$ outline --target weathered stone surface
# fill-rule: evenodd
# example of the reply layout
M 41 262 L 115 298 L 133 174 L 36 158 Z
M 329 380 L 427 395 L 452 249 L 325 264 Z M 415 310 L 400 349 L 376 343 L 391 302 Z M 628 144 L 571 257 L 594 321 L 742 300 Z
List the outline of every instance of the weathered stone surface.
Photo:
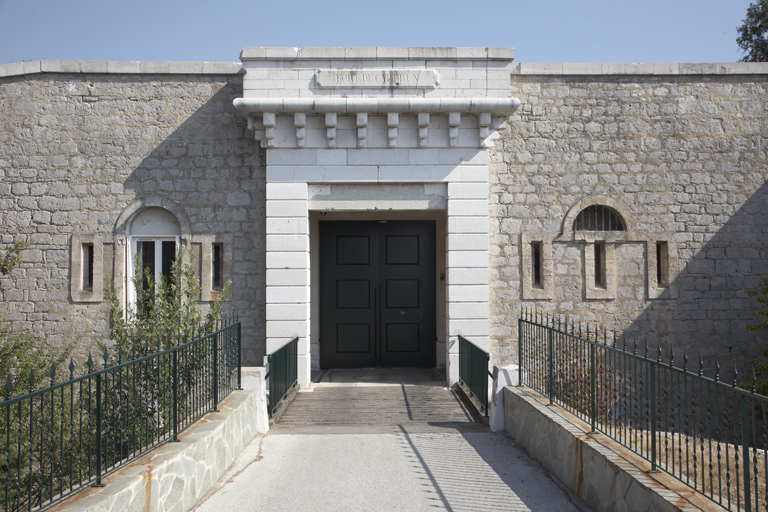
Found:
M 179 442 L 165 444 L 104 479 L 106 486 L 102 488 L 87 487 L 50 509 L 57 512 L 88 510 L 92 512 L 121 510 L 130 511 L 188 511 L 212 486 L 243 449 L 259 432 L 258 424 L 266 422 L 265 393 L 262 368 L 257 377 L 260 381 L 258 389 L 235 391 L 219 405 L 219 411 L 205 416 L 186 431 L 179 435 Z
M 648 474 L 651 464 L 602 434 L 589 434 L 589 426 L 558 407 L 550 407 L 543 404 L 535 393 L 515 387 L 505 387 L 504 391 L 505 431 L 523 446 L 527 453 L 597 511 L 624 511 L 628 512 L 722 510 L 719 506 L 693 491 L 680 481 L 665 473 Z

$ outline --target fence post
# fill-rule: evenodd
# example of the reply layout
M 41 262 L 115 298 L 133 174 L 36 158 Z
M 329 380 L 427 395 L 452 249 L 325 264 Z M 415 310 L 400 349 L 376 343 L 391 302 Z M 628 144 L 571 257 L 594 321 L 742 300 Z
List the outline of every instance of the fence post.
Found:
M 651 408 L 650 412 L 651 446 L 651 461 L 652 465 L 651 472 L 656 472 L 657 470 L 656 464 L 657 456 L 657 439 L 656 424 L 657 394 L 656 371 L 654 361 L 646 359 L 650 366 L 650 390 Z
M 96 480 L 95 487 L 103 487 L 101 478 L 102 476 L 102 412 L 101 373 L 96 375 Z
M 596 432 L 596 417 L 597 413 L 596 398 L 596 343 L 594 344 L 590 343 L 587 337 L 587 343 L 589 343 L 590 369 L 590 425 L 592 433 Z
M 553 332 L 551 328 L 547 327 L 548 337 L 548 376 L 549 374 L 548 390 L 550 405 L 554 404 L 553 403 L 553 386 L 554 388 L 553 377 Z
M 522 328 L 523 322 L 521 317 L 518 320 L 518 387 L 522 385 L 522 353 L 523 347 L 522 348 L 523 341 L 523 337 Z
M 241 380 L 241 368 L 242 364 L 241 357 L 241 325 L 238 317 L 236 333 L 237 339 L 237 389 L 240 390 L 242 389 Z
M 751 512 L 752 508 L 751 495 L 751 483 L 749 453 L 750 436 L 748 398 L 746 395 L 742 395 L 741 402 L 742 441 L 743 455 L 744 493 L 745 500 L 744 507 L 745 512 Z
M 173 354 L 172 363 L 172 377 L 173 399 L 172 403 L 173 405 L 173 436 L 172 441 L 178 441 L 178 369 L 178 350 L 175 350 L 171 353 Z
M 213 334 L 213 341 L 212 345 L 213 349 L 213 407 L 212 412 L 218 412 L 218 345 L 218 333 Z

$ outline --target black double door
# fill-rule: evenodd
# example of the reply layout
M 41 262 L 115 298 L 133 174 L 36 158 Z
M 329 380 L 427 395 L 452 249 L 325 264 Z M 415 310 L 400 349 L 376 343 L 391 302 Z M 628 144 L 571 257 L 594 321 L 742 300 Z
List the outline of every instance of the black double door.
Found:
M 320 363 L 322 368 L 355 368 L 379 366 L 392 367 L 407 366 L 434 367 L 436 359 L 435 304 L 435 223 L 431 221 L 320 221 Z

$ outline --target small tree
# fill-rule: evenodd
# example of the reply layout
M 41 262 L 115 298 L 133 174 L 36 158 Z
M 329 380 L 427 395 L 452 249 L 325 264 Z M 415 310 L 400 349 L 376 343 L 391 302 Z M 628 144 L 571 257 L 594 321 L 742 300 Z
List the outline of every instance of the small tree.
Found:
M 746 16 L 741 26 L 737 28 L 738 33 L 737 42 L 738 46 L 746 53 L 740 61 L 747 62 L 764 62 L 768 61 L 768 0 L 757 0 L 748 7 Z
M 162 276 L 160 282 L 156 284 L 148 269 L 142 269 L 138 258 L 135 263 L 135 271 L 132 281 L 137 297 L 136 304 L 129 305 L 124 312 L 112 286 L 106 285 L 107 296 L 111 309 L 113 338 L 124 353 L 143 352 L 142 345 L 149 344 L 153 349 L 162 350 L 175 344 L 178 337 L 202 330 L 210 330 L 220 317 L 223 304 L 232 292 L 232 282 L 228 280 L 218 299 L 212 302 L 206 316 L 200 309 L 200 282 L 191 265 L 183 263 L 190 253 L 181 248 L 171 268 L 170 277 Z
M 751 332 L 757 332 L 763 329 L 768 329 L 768 278 L 763 278 L 761 282 L 761 288 L 757 290 L 744 290 L 747 295 L 756 299 L 759 305 L 756 311 L 757 315 L 761 317 L 761 321 L 749 325 L 748 328 Z
M 53 349 L 42 339 L 34 334 L 17 329 L 11 321 L 6 321 L 0 312 L 0 380 L 0 386 L 4 388 L 0 394 L 4 395 L 8 394 L 7 383 L 10 379 L 12 393 L 16 395 L 25 393 L 31 389 L 35 390 L 47 387 L 50 383 L 50 378 L 52 367 L 60 370 L 72 351 L 68 347 L 63 350 Z M 9 275 L 20 262 L 22 252 L 29 244 L 25 241 L 16 241 L 0 259 L 0 276 Z M 7 288 L 0 281 L 0 292 L 4 292 Z

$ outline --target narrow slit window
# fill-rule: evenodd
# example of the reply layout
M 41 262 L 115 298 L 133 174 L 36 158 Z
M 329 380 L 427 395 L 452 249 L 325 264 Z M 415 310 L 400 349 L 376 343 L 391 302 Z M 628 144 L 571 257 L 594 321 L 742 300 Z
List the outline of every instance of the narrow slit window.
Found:
M 594 261 L 595 269 L 594 267 L 595 285 L 596 288 L 606 288 L 606 276 L 605 253 L 605 244 L 601 242 L 597 242 L 594 246 Z
M 542 242 L 531 242 L 532 269 L 531 270 L 532 286 L 539 289 L 543 288 L 542 273 Z
M 223 245 L 220 243 L 214 243 L 212 246 L 211 265 L 212 263 L 211 276 L 211 285 L 213 290 L 221 290 L 223 286 Z
M 656 242 L 656 271 L 657 287 L 664 288 L 669 287 L 669 250 L 667 242 Z
M 93 243 L 84 243 L 82 246 L 82 291 L 93 291 L 94 275 L 94 247 Z

